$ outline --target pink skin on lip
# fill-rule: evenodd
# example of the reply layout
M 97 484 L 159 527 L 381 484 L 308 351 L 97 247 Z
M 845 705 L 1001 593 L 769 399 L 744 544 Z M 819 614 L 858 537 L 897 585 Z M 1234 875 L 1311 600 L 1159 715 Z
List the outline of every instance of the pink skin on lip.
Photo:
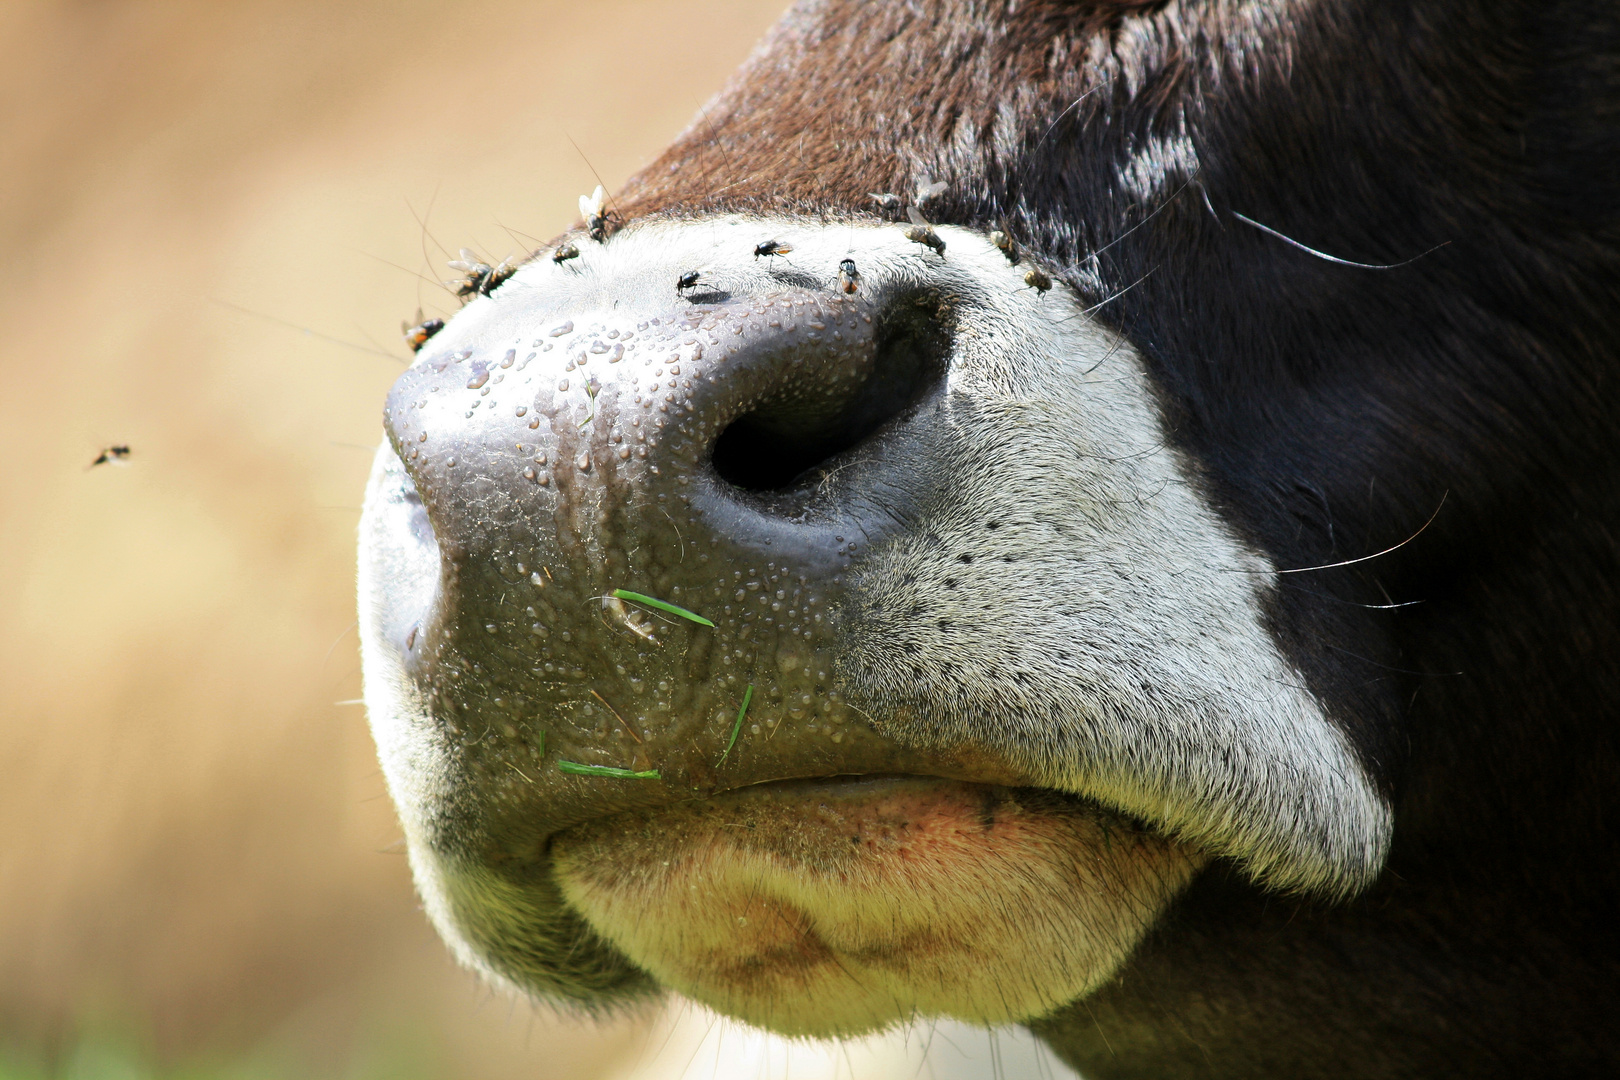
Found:
M 1055 793 L 919 777 L 883 777 L 761 785 L 709 800 L 603 819 L 566 831 L 552 841 L 558 878 L 570 902 L 603 936 L 666 985 L 733 1016 L 789 1033 L 826 1036 L 870 1031 L 914 1014 L 947 1015 L 991 1023 L 1028 1019 L 1072 999 L 1111 974 L 1154 916 L 1202 863 L 1202 857 L 1102 810 Z

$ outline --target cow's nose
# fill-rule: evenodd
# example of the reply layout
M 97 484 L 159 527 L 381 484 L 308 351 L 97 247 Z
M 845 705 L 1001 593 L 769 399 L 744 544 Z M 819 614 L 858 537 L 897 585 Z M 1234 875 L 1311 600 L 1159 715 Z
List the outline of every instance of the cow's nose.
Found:
M 553 554 L 575 573 L 604 564 L 631 571 L 630 552 L 680 547 L 682 532 L 669 503 L 719 517 L 691 538 L 713 547 L 723 540 L 747 550 L 811 558 L 827 546 L 811 508 L 827 509 L 830 470 L 937 387 L 942 354 L 937 325 L 912 297 L 879 304 L 856 295 L 782 288 L 764 296 L 679 297 L 672 289 L 641 304 L 548 314 L 506 339 L 439 352 L 401 376 L 388 399 L 387 432 L 427 510 L 435 535 L 452 559 L 495 555 L 551 522 L 561 528 Z
M 474 681 L 481 703 L 546 700 L 577 721 L 562 741 L 606 738 L 622 724 L 630 757 L 657 762 L 657 733 L 729 717 L 746 685 L 758 687 L 758 715 L 800 721 L 829 736 L 848 718 L 832 686 L 823 644 L 832 630 L 842 572 L 859 550 L 897 527 L 924 494 L 916 483 L 928 427 L 916 415 L 939 403 L 947 348 L 938 295 L 914 276 L 884 273 L 877 253 L 854 275 L 839 257 L 760 260 L 727 256 L 700 230 L 692 253 L 617 238 L 564 265 L 542 260 L 460 315 L 394 388 L 387 403 L 386 430 L 426 516 L 417 531 L 439 558 L 434 587 L 422 589 L 416 618 L 393 619 L 409 671 L 428 679 L 448 710 L 464 708 Z

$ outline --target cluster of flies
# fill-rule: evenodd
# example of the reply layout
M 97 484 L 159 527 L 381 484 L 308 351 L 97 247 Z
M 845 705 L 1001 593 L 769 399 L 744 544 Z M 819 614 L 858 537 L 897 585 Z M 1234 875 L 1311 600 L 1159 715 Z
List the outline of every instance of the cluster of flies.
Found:
M 921 207 L 947 190 L 945 181 L 932 181 L 926 177 L 918 187 L 910 205 L 901 196 L 891 193 L 868 193 L 882 211 L 898 215 L 902 213 L 910 223 L 905 232 L 907 239 L 930 248 L 943 257 L 946 246 L 921 211 Z M 1014 266 L 1021 261 L 1021 253 L 1003 224 L 1002 228 L 991 232 L 989 239 Z M 1049 276 L 1037 267 L 1029 266 L 1024 275 L 1025 284 L 1043 294 L 1053 286 Z
M 464 302 L 478 296 L 488 296 L 515 273 L 520 263 L 511 256 L 494 265 L 483 262 L 469 249 L 464 248 L 459 251 L 460 258 L 449 262 L 450 269 L 460 272 L 460 276 L 445 283 L 457 298 Z M 580 213 L 585 221 L 587 235 L 599 244 L 607 238 L 609 226 L 616 216 L 606 205 L 606 191 L 600 184 L 590 196 L 581 196 L 579 200 Z M 402 326 L 403 337 L 412 353 L 416 353 L 445 326 L 442 318 L 431 318 Z M 553 251 L 552 260 L 559 265 L 579 256 L 578 246 L 569 241 Z
M 990 232 L 989 238 L 994 246 L 998 248 L 1012 265 L 1017 265 L 1021 259 L 1021 253 L 1016 243 L 1004 228 Z M 1022 276 L 1025 284 L 1043 294 L 1052 288 L 1052 282 L 1049 276 L 1037 267 L 1031 265 Z
M 891 193 L 869 193 L 869 197 L 874 200 L 882 211 L 898 215 L 902 212 L 909 223 L 903 231 L 907 239 L 927 247 L 943 258 L 946 245 L 921 212 L 921 207 L 947 190 L 948 186 L 945 181 L 933 181 L 925 177 L 918 187 L 911 202 L 907 203 L 901 196 Z
M 838 280 L 843 293 L 852 294 L 857 291 L 861 275 L 854 260 L 846 257 L 839 263 Z M 794 250 L 792 245 L 773 239 L 758 243 L 752 251 L 756 260 L 762 257 L 785 256 Z M 700 271 L 692 270 L 679 275 L 676 284 L 677 295 L 683 295 L 704 285 Z
M 903 236 L 945 258 L 946 244 L 919 208 L 948 189 L 946 182 L 924 179 L 910 202 L 893 193 L 870 193 L 881 210 L 906 217 Z M 477 296 L 488 296 L 515 273 L 518 263 L 512 256 L 493 265 L 481 261 L 472 251 L 462 248 L 458 259 L 448 264 L 462 276 L 445 283 L 463 302 Z M 600 244 L 606 241 L 610 226 L 618 217 L 607 205 L 606 189 L 599 185 L 591 195 L 578 198 L 587 237 Z M 442 318 L 433 318 L 402 326 L 404 340 L 414 354 L 446 324 Z M 838 280 L 842 291 L 851 295 L 857 291 L 861 276 L 853 258 L 845 258 L 839 263 Z M 1015 265 L 1022 259 L 1018 247 L 1004 228 L 990 233 L 991 242 Z M 676 292 L 682 296 L 705 285 L 701 271 L 690 270 L 677 277 Z M 1024 275 L 1025 284 L 1043 294 L 1053 286 L 1050 277 L 1037 267 L 1029 266 Z M 754 258 L 788 255 L 793 246 L 773 239 L 755 245 Z M 552 261 L 559 266 L 580 256 L 579 247 L 573 242 L 562 243 L 551 254 Z

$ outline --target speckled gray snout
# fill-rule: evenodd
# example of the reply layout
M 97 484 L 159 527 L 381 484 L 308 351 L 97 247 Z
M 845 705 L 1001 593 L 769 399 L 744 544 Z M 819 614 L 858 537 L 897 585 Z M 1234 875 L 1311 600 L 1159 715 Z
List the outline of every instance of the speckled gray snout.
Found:
M 441 805 L 461 853 L 486 864 L 534 859 L 555 830 L 596 815 L 770 779 L 920 769 L 843 700 L 834 663 L 845 570 L 864 548 L 901 525 L 920 498 L 918 455 L 932 452 L 926 415 L 942 395 L 948 348 L 940 296 L 904 279 L 846 292 L 833 259 L 822 279 L 784 261 L 698 290 L 676 291 L 683 261 L 626 260 L 623 279 L 595 246 L 569 267 L 538 266 L 467 309 L 393 387 L 385 425 L 400 466 L 399 511 L 412 519 L 424 586 L 397 589 L 386 624 L 407 675 L 445 739 L 458 788 L 479 797 Z M 590 774 L 591 766 L 642 775 Z

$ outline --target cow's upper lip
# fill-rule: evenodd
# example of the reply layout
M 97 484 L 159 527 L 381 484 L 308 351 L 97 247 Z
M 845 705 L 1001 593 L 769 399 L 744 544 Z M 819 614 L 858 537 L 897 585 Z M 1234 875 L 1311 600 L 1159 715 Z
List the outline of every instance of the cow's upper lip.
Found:
M 683 799 L 642 808 L 647 811 L 758 795 L 764 797 L 822 792 L 840 798 L 868 793 L 879 797 L 890 789 L 901 790 L 916 784 L 960 785 L 966 787 L 989 789 L 1009 789 L 1044 793 L 1064 802 L 1066 809 L 1078 810 L 1088 809 L 1112 815 L 1119 813 L 1103 807 L 1093 799 L 1029 782 L 1027 778 L 948 775 L 925 773 L 874 772 L 776 778 L 717 790 L 701 798 Z M 602 819 L 594 817 L 577 825 Z
M 697 803 L 748 792 L 764 792 L 798 786 L 821 785 L 858 785 L 892 780 L 899 781 L 914 780 L 947 781 L 988 786 L 1020 788 L 1042 788 L 1027 777 L 1014 774 L 1010 770 L 1000 773 L 985 771 L 956 771 L 901 772 L 895 771 L 843 772 L 829 774 L 787 775 L 720 787 L 698 796 L 670 800 L 663 804 L 649 804 L 648 809 L 661 805 Z M 598 816 L 594 815 L 584 820 L 593 820 Z

